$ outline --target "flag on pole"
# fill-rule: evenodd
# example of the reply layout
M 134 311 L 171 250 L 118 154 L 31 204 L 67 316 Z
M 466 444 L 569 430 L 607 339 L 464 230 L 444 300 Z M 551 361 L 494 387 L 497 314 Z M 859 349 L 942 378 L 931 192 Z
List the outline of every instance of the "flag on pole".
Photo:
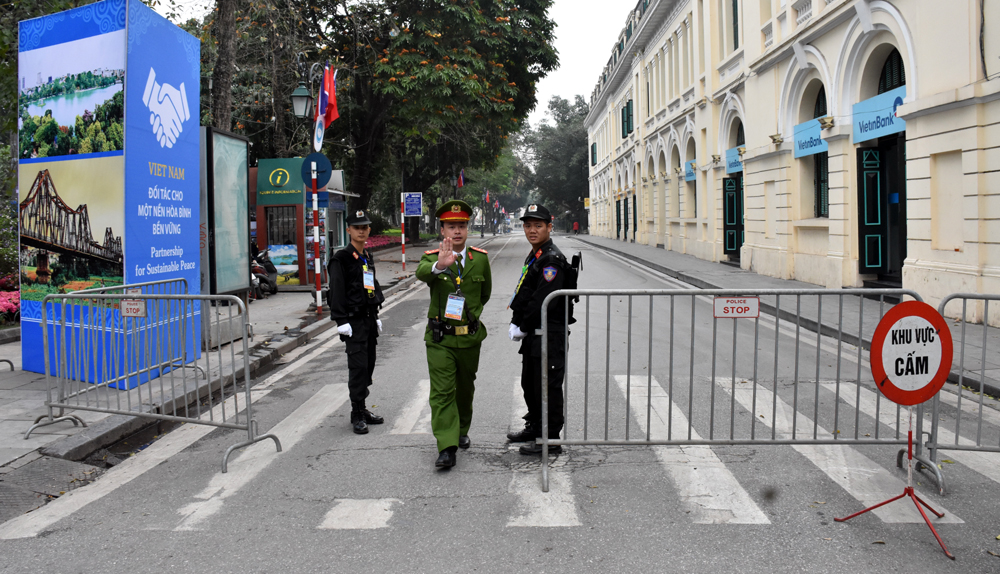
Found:
M 455 187 L 460 188 L 464 186 L 464 169 L 460 171 L 457 181 L 457 186 Z
M 486 192 L 486 196 L 485 200 L 488 205 L 489 201 L 489 191 L 487 188 Z
M 329 62 L 327 62 L 317 100 L 315 119 L 316 125 L 313 146 L 316 152 L 320 151 L 323 143 L 324 131 L 335 120 L 339 117 L 336 99 L 336 70 L 330 68 Z

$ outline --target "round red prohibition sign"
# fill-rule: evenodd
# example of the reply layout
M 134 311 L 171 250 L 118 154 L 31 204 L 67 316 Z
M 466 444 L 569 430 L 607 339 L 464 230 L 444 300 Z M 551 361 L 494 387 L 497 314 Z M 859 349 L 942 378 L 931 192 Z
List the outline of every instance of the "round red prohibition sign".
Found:
M 899 405 L 908 406 L 920 404 L 933 397 L 943 386 L 951 369 L 953 356 L 953 342 L 950 331 L 943 317 L 931 305 L 916 301 L 907 301 L 897 305 L 887 312 L 878 325 L 874 334 L 870 351 L 870 361 L 872 374 L 879 390 L 886 398 Z

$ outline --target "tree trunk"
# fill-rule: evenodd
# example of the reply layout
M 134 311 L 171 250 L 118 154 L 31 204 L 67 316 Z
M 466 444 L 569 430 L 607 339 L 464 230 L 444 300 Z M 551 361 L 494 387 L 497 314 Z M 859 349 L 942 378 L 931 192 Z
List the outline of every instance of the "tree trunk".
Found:
M 232 88 L 235 64 L 236 29 L 235 25 L 238 6 L 238 0 L 217 0 L 214 27 L 214 35 L 218 43 L 217 57 L 212 75 L 212 88 L 213 92 L 212 111 L 212 125 L 216 128 L 228 131 L 232 131 Z
M 273 12 L 272 14 L 269 38 L 271 47 L 271 80 L 272 110 L 274 117 L 274 136 L 273 141 L 276 157 L 288 157 L 290 153 L 285 125 L 285 115 L 286 103 L 284 77 L 282 66 L 284 50 L 284 40 L 278 35 Z

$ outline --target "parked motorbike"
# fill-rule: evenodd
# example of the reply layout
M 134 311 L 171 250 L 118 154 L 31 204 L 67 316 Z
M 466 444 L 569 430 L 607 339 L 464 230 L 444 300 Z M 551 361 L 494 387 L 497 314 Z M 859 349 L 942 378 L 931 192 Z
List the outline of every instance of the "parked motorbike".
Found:
M 251 259 L 251 273 L 257 285 L 257 289 L 263 297 L 277 292 L 277 283 L 269 277 L 267 272 L 263 265 L 255 259 Z
M 277 293 L 277 284 L 278 273 L 275 266 L 270 259 L 267 250 L 262 250 L 257 258 L 257 259 L 263 266 L 270 281 L 272 287 L 271 294 Z

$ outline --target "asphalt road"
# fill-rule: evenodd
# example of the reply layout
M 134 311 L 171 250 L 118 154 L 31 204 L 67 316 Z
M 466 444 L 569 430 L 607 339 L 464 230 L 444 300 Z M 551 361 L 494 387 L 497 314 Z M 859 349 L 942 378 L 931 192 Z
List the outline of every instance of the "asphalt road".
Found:
M 522 571 L 557 572 L 1000 572 L 997 488 L 1000 481 L 1000 455 L 944 454 L 948 493 L 941 497 L 926 474 L 915 474 L 918 492 L 933 506 L 947 510 L 935 524 L 958 561 L 948 560 L 910 502 L 903 500 L 843 524 L 832 521 L 901 492 L 907 475 L 894 465 L 898 445 L 738 444 L 754 436 L 779 438 L 892 437 L 907 413 L 877 399 L 863 355 L 859 386 L 857 350 L 775 321 L 738 320 L 734 352 L 733 321 L 713 322 L 710 299 L 679 296 L 673 300 L 638 297 L 596 297 L 579 305 L 571 339 L 566 438 L 630 441 L 691 438 L 735 443 L 704 446 L 574 445 L 552 461 L 549 493 L 542 493 L 538 459 L 519 455 L 503 435 L 520 424 L 519 354 L 507 337 L 508 302 L 529 247 L 522 236 L 501 236 L 487 239 L 495 292 L 482 318 L 490 333 L 483 346 L 469 451 L 460 451 L 456 469 L 435 470 L 436 449 L 430 432 L 423 336 L 428 293 L 420 284 L 388 300 L 370 404 L 387 422 L 361 437 L 350 432 L 345 352 L 332 331 L 289 355 L 254 387 L 255 409 L 260 428 L 278 434 L 284 447 L 280 454 L 266 441 L 235 454 L 225 475 L 219 472 L 222 452 L 242 438 L 240 433 L 186 424 L 88 485 L 0 528 L 0 572 L 499 572 Z M 586 261 L 580 287 L 606 289 L 684 288 L 678 282 L 560 235 L 556 240 L 566 254 L 581 250 Z M 995 440 L 1000 414 L 989 402 L 984 436 Z

